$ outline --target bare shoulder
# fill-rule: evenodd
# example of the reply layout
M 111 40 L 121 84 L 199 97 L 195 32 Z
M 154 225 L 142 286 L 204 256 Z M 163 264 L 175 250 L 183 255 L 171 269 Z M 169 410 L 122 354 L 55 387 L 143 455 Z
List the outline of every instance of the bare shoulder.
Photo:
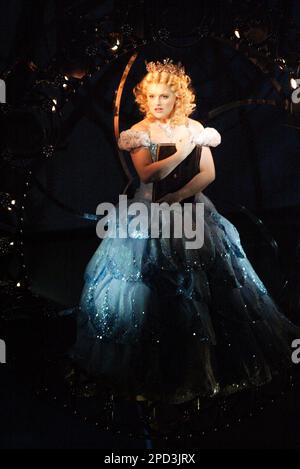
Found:
M 144 120 L 138 122 L 131 127 L 132 130 L 145 131 L 149 130 L 148 129 L 148 123 L 146 119 L 142 119 Z
M 196 131 L 201 131 L 205 128 L 204 127 L 199 121 L 189 118 L 188 119 L 189 125 Z

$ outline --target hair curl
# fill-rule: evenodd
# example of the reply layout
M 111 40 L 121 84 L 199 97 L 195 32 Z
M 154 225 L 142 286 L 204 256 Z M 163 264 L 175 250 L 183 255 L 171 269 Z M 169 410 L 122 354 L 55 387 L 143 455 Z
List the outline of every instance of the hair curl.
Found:
M 147 87 L 151 84 L 164 84 L 169 86 L 172 91 L 179 99 L 177 99 L 170 117 L 170 123 L 174 125 L 186 124 L 188 116 L 193 113 L 196 107 L 195 101 L 196 97 L 194 90 L 191 85 L 191 78 L 186 74 L 180 76 L 164 71 L 160 72 L 156 71 L 147 73 L 143 79 L 133 88 L 133 93 L 135 97 L 135 101 L 138 105 L 140 112 L 151 121 L 155 119 L 151 113 L 147 101 Z

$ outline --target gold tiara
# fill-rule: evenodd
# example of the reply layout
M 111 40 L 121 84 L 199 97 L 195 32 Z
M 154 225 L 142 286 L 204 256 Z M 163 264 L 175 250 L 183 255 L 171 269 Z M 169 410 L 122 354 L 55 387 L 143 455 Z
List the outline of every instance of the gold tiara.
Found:
M 147 71 L 152 73 L 155 72 L 162 72 L 164 71 L 168 73 L 177 75 L 178 76 L 184 76 L 185 74 L 185 70 L 180 61 L 178 64 L 173 64 L 173 60 L 168 58 L 165 58 L 162 63 L 158 61 L 154 62 L 148 62 L 145 60 L 146 67 Z

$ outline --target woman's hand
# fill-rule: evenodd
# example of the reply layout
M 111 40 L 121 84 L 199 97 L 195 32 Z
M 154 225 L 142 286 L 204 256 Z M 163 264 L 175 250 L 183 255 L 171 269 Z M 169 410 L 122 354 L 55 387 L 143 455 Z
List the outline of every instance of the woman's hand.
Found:
M 181 136 L 176 142 L 176 148 L 177 152 L 181 155 L 182 159 L 185 159 L 192 151 L 195 147 L 196 145 L 193 138 L 191 134 L 190 133 L 187 135 Z
M 167 194 L 157 201 L 159 203 L 165 202 L 169 204 L 177 203 L 181 202 L 182 199 L 178 192 L 173 192 L 175 193 L 169 193 Z

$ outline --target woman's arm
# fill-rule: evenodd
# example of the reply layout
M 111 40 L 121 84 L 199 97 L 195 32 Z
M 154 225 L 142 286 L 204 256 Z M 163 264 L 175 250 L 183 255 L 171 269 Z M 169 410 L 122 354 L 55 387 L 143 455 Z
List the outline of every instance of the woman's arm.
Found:
M 177 151 L 172 155 L 162 160 L 152 163 L 151 157 L 149 149 L 145 147 L 140 147 L 135 149 L 130 152 L 134 166 L 142 182 L 146 183 L 158 181 L 166 177 L 170 173 L 182 162 L 184 158 L 181 153 L 182 152 Z
M 210 183 L 214 181 L 215 177 L 215 167 L 211 152 L 211 150 L 207 147 L 202 147 L 202 151 L 199 168 L 200 168 L 200 173 L 195 176 L 184 186 L 176 192 L 176 199 L 180 201 L 195 195 L 196 193 L 200 192 L 206 188 Z

